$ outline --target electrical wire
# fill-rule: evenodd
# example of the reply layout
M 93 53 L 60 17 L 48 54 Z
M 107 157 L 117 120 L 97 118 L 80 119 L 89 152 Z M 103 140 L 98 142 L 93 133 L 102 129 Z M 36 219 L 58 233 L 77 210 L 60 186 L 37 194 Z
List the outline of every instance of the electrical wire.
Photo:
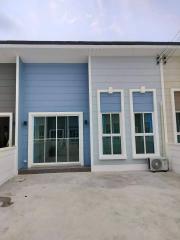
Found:
M 166 61 L 172 57 L 176 51 L 178 47 L 177 47 L 173 49 L 172 50 L 171 46 L 169 46 L 165 49 L 158 55 L 159 59 L 163 59 L 161 58 L 166 57 Z M 172 39 L 171 42 L 175 42 L 176 40 L 176 42 L 180 41 L 180 30 L 179 30 Z

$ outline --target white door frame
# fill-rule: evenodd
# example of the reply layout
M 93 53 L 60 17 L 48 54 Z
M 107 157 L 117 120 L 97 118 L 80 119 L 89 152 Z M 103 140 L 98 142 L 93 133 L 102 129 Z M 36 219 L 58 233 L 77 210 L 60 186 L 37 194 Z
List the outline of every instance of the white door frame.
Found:
M 83 112 L 31 112 L 29 113 L 28 130 L 28 168 L 38 166 L 50 166 L 69 165 L 84 165 L 84 158 L 83 139 Z M 79 118 L 79 162 L 67 162 L 63 163 L 59 162 L 49 163 L 33 163 L 33 144 L 34 126 L 34 117 L 48 117 L 51 116 L 78 116 Z

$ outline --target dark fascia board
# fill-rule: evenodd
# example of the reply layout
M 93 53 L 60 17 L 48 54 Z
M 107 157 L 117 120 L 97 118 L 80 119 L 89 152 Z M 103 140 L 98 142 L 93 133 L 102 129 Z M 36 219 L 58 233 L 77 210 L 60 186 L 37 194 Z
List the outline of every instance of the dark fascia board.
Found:
M 143 46 L 180 46 L 180 42 L 163 42 L 139 41 L 35 41 L 17 40 L 0 40 L 0 45 L 4 44 L 11 45 L 68 45 L 86 45 L 84 46 L 92 45 L 96 45 L 111 46 L 116 45 L 121 46 L 138 46 L 136 45 Z

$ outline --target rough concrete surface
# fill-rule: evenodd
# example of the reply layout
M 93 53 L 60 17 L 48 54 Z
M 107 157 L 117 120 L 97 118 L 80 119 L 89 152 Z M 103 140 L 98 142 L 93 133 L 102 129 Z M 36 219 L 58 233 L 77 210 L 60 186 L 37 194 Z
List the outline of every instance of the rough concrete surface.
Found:
M 0 207 L 0 240 L 104 240 L 116 240 L 120 239 L 124 240 L 128 239 L 139 240 L 180 240 L 180 176 L 173 173 L 127 172 L 121 173 L 61 173 L 19 176 L 9 181 L 0 187 L 0 197 L 11 197 L 14 204 L 6 208 Z

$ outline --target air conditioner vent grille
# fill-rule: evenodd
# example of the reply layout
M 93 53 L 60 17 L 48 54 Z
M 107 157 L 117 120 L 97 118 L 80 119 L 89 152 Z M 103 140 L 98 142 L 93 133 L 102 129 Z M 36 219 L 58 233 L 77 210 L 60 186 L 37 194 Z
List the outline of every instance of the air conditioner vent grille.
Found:
M 151 163 L 153 168 L 154 169 L 158 170 L 162 168 L 162 161 L 159 159 L 153 159 Z

